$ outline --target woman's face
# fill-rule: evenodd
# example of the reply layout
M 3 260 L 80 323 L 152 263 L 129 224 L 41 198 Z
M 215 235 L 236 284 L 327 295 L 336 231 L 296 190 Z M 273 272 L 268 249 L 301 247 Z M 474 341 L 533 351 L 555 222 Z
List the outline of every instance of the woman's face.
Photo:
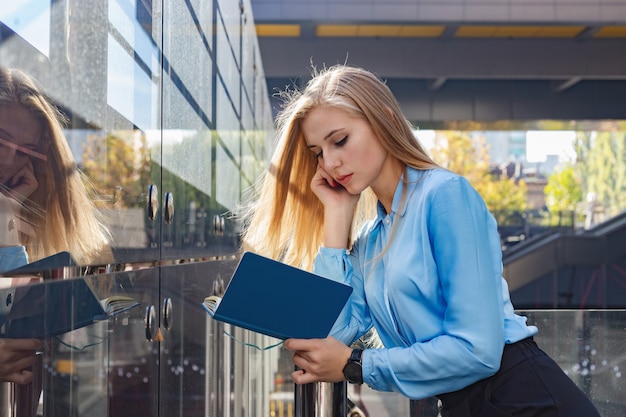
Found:
M 4 104 L 0 106 L 0 183 L 9 185 L 12 178 L 23 168 L 30 162 L 31 155 L 37 151 L 41 139 L 42 129 L 40 124 L 36 117 L 29 112 L 25 107 L 17 104 Z
M 393 163 L 369 124 L 365 119 L 353 116 L 344 110 L 335 107 L 323 106 L 310 111 L 302 122 L 302 130 L 308 147 L 317 157 L 319 165 L 337 182 L 353 194 L 357 194 L 371 186 L 376 193 L 377 185 L 386 186 L 390 184 L 381 184 L 391 171 Z

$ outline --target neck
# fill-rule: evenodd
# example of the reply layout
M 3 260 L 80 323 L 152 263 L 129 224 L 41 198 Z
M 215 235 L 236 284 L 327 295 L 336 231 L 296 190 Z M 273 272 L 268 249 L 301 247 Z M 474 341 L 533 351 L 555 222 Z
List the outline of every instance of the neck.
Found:
M 405 170 L 405 166 L 398 160 L 394 159 L 390 159 L 386 167 L 382 170 L 380 175 L 376 182 L 370 186 L 383 206 L 387 214 L 391 213 L 394 195 L 399 182 Z

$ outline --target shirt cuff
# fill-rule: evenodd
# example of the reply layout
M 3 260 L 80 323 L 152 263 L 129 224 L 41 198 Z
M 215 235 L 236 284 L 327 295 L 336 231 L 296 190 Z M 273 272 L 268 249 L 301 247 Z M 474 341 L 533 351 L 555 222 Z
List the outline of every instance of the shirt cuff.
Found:
M 320 247 L 313 266 L 313 272 L 319 275 L 338 282 L 347 283 L 348 279 L 352 272 L 352 267 L 349 258 L 349 250 L 344 249 Z

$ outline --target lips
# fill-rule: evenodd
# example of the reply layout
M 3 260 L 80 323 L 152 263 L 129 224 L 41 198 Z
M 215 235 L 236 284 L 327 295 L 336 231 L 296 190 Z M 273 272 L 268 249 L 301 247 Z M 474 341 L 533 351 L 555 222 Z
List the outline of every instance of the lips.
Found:
M 335 180 L 342 185 L 344 185 L 344 186 L 348 183 L 349 183 L 352 177 L 352 174 L 347 174 L 349 175 L 345 175 L 337 177 Z

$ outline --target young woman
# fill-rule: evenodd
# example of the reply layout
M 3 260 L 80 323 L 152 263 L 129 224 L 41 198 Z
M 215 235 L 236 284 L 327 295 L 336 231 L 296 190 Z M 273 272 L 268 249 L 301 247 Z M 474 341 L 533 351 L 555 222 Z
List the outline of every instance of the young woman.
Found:
M 321 381 L 364 383 L 377 390 L 397 391 L 414 400 L 434 396 L 442 400 L 443 416 L 599 416 L 593 405 L 560 368 L 532 340 L 538 328 L 526 324 L 526 319 L 515 314 L 502 273 L 501 249 L 496 223 L 480 196 L 464 178 L 438 167 L 416 140 L 393 95 L 383 82 L 368 71 L 347 66 L 335 66 L 317 73 L 304 90 L 286 94 L 286 106 L 278 117 L 279 141 L 258 199 L 246 217 L 242 249 L 254 251 L 353 286 L 354 292 L 327 339 L 288 339 L 283 346 L 293 352 L 293 380 L 299 384 Z M 385 347 L 359 350 L 348 346 L 374 327 Z M 368 220 L 368 206 L 375 210 Z

